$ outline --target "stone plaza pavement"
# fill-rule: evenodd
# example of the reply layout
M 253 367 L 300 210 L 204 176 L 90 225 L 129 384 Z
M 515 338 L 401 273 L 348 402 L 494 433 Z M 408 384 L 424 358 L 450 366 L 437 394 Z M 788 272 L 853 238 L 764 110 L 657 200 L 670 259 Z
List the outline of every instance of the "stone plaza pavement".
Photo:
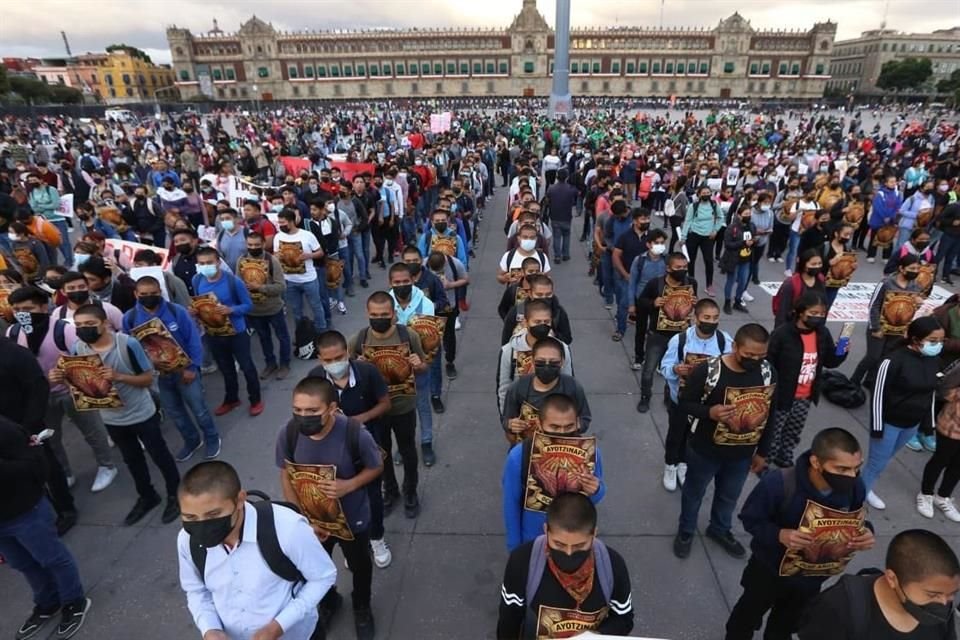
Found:
M 421 471 L 421 516 L 407 521 L 399 508 L 385 523 L 394 561 L 388 569 L 374 569 L 373 606 L 379 638 L 411 639 L 494 638 L 500 583 L 506 558 L 500 502 L 500 478 L 506 450 L 499 426 L 495 393 L 495 372 L 501 323 L 495 310 L 502 290 L 493 277 L 503 249 L 502 220 L 504 189 L 499 189 L 482 225 L 482 240 L 471 268 L 470 307 L 459 333 L 458 379 L 443 384 L 447 413 L 433 416 L 438 465 Z M 553 270 L 558 298 L 569 313 L 574 333 L 572 348 L 576 377 L 586 389 L 593 413 L 592 429 L 603 452 L 607 495 L 599 507 L 601 537 L 625 556 L 632 577 L 636 635 L 681 640 L 721 639 L 727 614 L 740 595 L 739 579 L 744 562 L 730 558 L 712 542 L 698 536 L 691 558 L 681 562 L 670 552 L 679 512 L 679 493 L 669 495 L 660 484 L 667 417 L 660 399 L 663 383 L 656 381 L 651 413 L 637 414 L 639 373 L 631 371 L 633 328 L 622 343 L 611 342 L 612 320 L 588 277 L 584 252 L 576 245 L 573 260 Z M 96 465 L 74 426 L 66 426 L 66 440 L 78 477 L 75 491 L 81 522 L 63 539 L 75 554 L 93 605 L 79 638 L 166 640 L 198 637 L 179 587 L 175 541 L 179 526 L 159 524 L 159 508 L 133 528 L 119 525 L 135 498 L 132 482 L 115 451 L 122 473 L 113 486 L 97 496 L 88 491 Z M 238 467 L 244 486 L 280 496 L 278 472 L 273 463 L 274 439 L 289 417 L 290 389 L 313 364 L 295 360 L 293 374 L 286 381 L 264 383 L 265 413 L 249 419 L 245 406 L 217 422 L 223 435 L 222 459 Z M 928 521 L 915 511 L 914 500 L 926 455 L 903 450 L 880 479 L 876 491 L 886 500 L 888 510 L 869 514 L 880 542 L 875 550 L 856 556 L 850 569 L 882 565 L 884 548 L 895 533 L 913 527 L 930 528 L 956 543 L 960 529 L 940 516 Z M 0 569 L 0 637 L 11 637 L 31 610 L 29 590 L 19 573 Z M 853 430 L 867 448 L 867 406 L 848 412 L 824 401 L 811 412 L 803 444 L 821 427 L 840 426 Z M 367 294 L 386 285 L 386 273 L 374 265 L 370 289 L 357 288 L 346 316 L 335 315 L 335 328 L 349 335 L 365 324 L 363 305 Z M 723 316 L 720 327 L 733 334 L 738 324 L 752 319 L 773 327 L 769 295 L 751 285 L 756 301 L 749 304 L 750 315 Z M 354 638 L 349 604 L 336 619 L 330 638 Z M 844 372 L 850 374 L 864 351 L 863 324 L 859 325 Z M 862 263 L 855 280 L 875 283 L 881 276 L 881 265 Z M 762 261 L 762 281 L 782 280 L 782 265 Z M 221 377 L 213 374 L 206 394 L 212 406 L 220 401 Z M 341 593 L 350 593 L 350 577 L 336 551 Z M 181 443 L 175 428 L 168 423 L 164 429 L 172 449 Z M 705 527 L 712 493 L 707 494 L 699 525 Z M 734 531 L 745 545 L 749 540 L 737 522 Z M 583 218 L 575 218 L 574 241 L 579 233 Z M 743 497 L 756 482 L 750 478 Z M 704 285 L 701 265 L 696 277 Z M 829 324 L 836 336 L 840 324 Z

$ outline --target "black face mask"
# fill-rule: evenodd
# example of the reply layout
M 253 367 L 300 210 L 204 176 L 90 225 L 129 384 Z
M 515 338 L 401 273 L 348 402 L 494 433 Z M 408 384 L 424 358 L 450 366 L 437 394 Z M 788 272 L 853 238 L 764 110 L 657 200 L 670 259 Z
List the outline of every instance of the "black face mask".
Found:
M 43 281 L 49 287 L 54 290 L 59 290 L 62 286 L 62 280 L 58 278 L 50 278 Z
M 279 226 L 277 228 L 279 232 L 284 233 L 288 233 L 291 231 L 290 230 L 289 226 L 285 225 L 281 226 L 277 225 Z
M 398 285 L 393 288 L 394 293 L 398 300 L 408 300 L 411 298 L 413 286 L 412 284 L 406 284 L 404 285 Z
M 576 551 L 569 555 L 559 550 L 548 548 L 550 557 L 559 570 L 565 573 L 573 573 L 585 563 L 593 549 Z
M 916 242 L 918 243 L 914 243 L 914 248 L 919 252 L 923 252 L 921 251 L 925 250 L 928 245 L 928 243 L 924 242 Z
M 717 331 L 719 324 L 718 322 L 697 322 L 697 329 L 703 334 L 708 336 L 712 335 Z
M 738 355 L 738 359 L 741 366 L 745 371 L 749 372 L 758 371 L 761 367 L 762 359 L 739 357 Z
M 446 222 L 439 222 L 434 224 L 434 228 L 437 232 L 442 234 L 446 232 L 448 226 Z
M 817 268 L 807 268 L 805 271 L 806 275 L 810 276 L 811 277 L 815 277 L 819 274 L 821 273 L 821 269 Z
M 669 271 L 668 274 L 672 279 L 674 281 L 680 283 L 685 283 L 688 275 L 688 271 L 684 269 L 685 270 L 677 270 Z
M 640 223 L 638 227 L 640 231 L 645 231 L 649 230 L 650 226 L 650 223 Z
M 262 257 L 264 253 L 264 249 L 261 248 L 257 249 L 248 249 L 248 255 L 254 258 L 258 258 Z
M 904 278 L 908 281 L 912 281 L 917 279 L 916 278 L 919 276 L 919 272 L 915 272 L 907 271 L 903 273 Z
M 743 216 L 742 218 L 741 216 L 741 221 L 744 226 L 749 226 L 751 219 L 752 216 Z
M 101 335 L 99 327 L 82 326 L 84 327 L 76 327 L 76 333 L 78 338 L 89 345 L 96 343 L 99 339 Z
M 138 297 L 138 300 L 143 307 L 147 309 L 156 309 L 159 305 L 162 299 L 161 295 L 146 295 Z
M 406 263 L 410 271 L 412 276 L 416 278 L 419 276 L 423 266 L 419 263 Z
M 559 378 L 561 372 L 561 368 L 559 364 L 546 364 L 542 365 L 535 365 L 535 375 L 540 381 L 546 384 L 550 384 Z
M 537 340 L 541 340 L 546 338 L 550 335 L 551 329 L 551 325 L 547 324 L 537 324 L 539 325 L 534 325 L 529 328 L 529 333 Z
M 392 318 L 370 318 L 369 323 L 370 327 L 374 332 L 382 334 L 388 332 L 392 324 Z
M 293 415 L 292 421 L 294 425 L 301 434 L 305 436 L 311 436 L 320 433 L 324 428 L 324 415 L 305 416 L 297 415 Z
M 176 250 L 180 255 L 187 255 L 191 253 L 192 249 L 191 244 L 178 244 L 174 246 Z
M 844 495 L 848 495 L 852 493 L 858 480 L 858 476 L 848 476 L 829 472 L 821 468 L 820 473 L 824 480 L 830 487 L 833 492 Z
M 234 528 L 233 517 L 237 512 L 236 508 L 233 513 L 221 517 L 198 521 L 184 521 L 182 525 L 184 530 L 194 542 L 205 548 L 212 548 L 222 543 Z
M 89 291 L 73 291 L 66 294 L 67 299 L 71 302 L 78 305 L 85 303 L 89 298 Z
M 811 330 L 815 330 L 823 326 L 826 321 L 826 317 L 814 316 L 809 316 L 802 321 L 804 325 Z
M 942 626 L 947 624 L 951 620 L 953 607 L 952 604 L 944 604 L 937 602 L 933 602 L 922 605 L 915 603 L 908 598 L 901 588 L 900 591 L 903 595 L 904 599 L 902 604 L 906 612 L 915 619 L 922 626 Z

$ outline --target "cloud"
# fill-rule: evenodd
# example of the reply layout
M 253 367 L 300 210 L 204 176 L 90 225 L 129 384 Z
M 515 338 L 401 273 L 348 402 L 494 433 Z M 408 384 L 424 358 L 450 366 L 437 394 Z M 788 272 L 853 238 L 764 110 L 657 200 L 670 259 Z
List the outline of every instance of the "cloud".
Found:
M 4 56 L 64 57 L 65 53 L 59 30 L 66 30 L 74 54 L 102 50 L 109 44 L 123 42 L 145 49 L 157 63 L 170 61 L 164 28 L 173 23 L 197 32 L 210 30 L 215 17 L 224 31 L 234 31 L 253 14 L 285 30 L 374 28 L 507 27 L 522 5 L 522 0 L 484 0 L 477 2 L 441 0 L 276 0 L 270 3 L 248 0 L 206 0 L 202 3 L 185 0 L 167 0 L 163 2 L 92 0 L 35 0 L 31 2 L 10 2 L 4 6 L 4 18 L 0 27 L 0 53 Z M 815 22 L 830 20 L 838 23 L 838 39 L 855 37 L 863 30 L 878 28 L 883 18 L 884 0 L 807 0 L 800 2 L 781 0 L 663 0 L 663 25 L 712 28 L 722 19 L 738 10 L 756 29 L 807 28 Z M 572 3 L 571 26 L 657 26 L 660 22 L 660 3 L 653 0 L 626 3 L 621 0 L 595 0 Z M 890 0 L 887 26 L 909 32 L 925 32 L 950 26 L 944 17 L 957 14 L 957 0 L 925 0 L 922 12 L 914 0 Z M 538 8 L 551 25 L 556 17 L 554 0 L 539 0 Z

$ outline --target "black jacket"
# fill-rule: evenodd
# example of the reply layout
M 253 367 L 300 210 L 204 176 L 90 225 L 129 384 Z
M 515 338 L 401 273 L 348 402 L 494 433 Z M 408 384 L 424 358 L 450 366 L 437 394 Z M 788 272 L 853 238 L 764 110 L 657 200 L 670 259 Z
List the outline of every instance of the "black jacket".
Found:
M 637 313 L 644 313 L 648 315 L 648 329 L 650 333 L 656 333 L 668 339 L 680 332 L 678 331 L 660 331 L 656 329 L 658 317 L 660 309 L 654 305 L 656 299 L 662 296 L 666 285 L 666 275 L 654 278 L 647 283 L 642 292 L 640 292 L 636 301 Z M 687 276 L 684 285 L 692 285 L 694 296 L 698 294 L 698 285 L 695 279 Z
M 551 300 L 552 314 L 552 328 L 555 336 L 568 345 L 572 343 L 572 330 L 567 313 L 554 296 Z M 517 309 L 523 302 L 518 305 L 514 305 L 509 309 L 504 317 L 504 323 L 501 338 L 501 346 L 507 344 L 512 336 L 515 329 L 518 323 L 517 318 L 517 314 L 522 312 Z
M 773 331 L 768 348 L 767 360 L 774 366 L 779 381 L 775 395 L 777 409 L 788 410 L 795 396 L 804 355 L 801 333 L 793 321 L 781 325 Z M 817 339 L 818 353 L 815 377 L 812 388 L 811 400 L 816 404 L 820 396 L 821 373 L 824 366 L 830 369 L 837 368 L 845 361 L 847 354 L 838 357 L 832 336 L 827 326 L 821 326 L 817 331 Z
M 0 415 L 23 427 L 31 434 L 40 433 L 45 427 L 45 418 L 49 394 L 49 384 L 35 356 L 26 348 L 5 337 L 0 337 L 0 411 Z
M 19 517 L 34 507 L 44 494 L 45 468 L 41 447 L 30 447 L 28 433 L 17 423 L 0 416 L 0 524 Z
M 939 358 L 925 356 L 905 345 L 896 349 L 881 361 L 877 371 L 875 387 L 871 399 L 871 437 L 881 438 L 886 424 L 901 428 L 910 428 L 918 425 L 931 427 L 935 424 L 934 413 L 935 394 L 938 384 Z

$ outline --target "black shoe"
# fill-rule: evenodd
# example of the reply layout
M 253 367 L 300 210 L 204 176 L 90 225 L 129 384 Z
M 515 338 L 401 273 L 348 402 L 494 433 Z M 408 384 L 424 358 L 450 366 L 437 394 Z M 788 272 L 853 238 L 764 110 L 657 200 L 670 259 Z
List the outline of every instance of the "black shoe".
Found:
M 354 619 L 356 636 L 357 640 L 373 640 L 375 636 L 375 627 L 374 620 L 370 608 L 354 609 Z
M 441 414 L 445 412 L 445 407 L 440 396 L 431 396 L 431 402 L 434 413 Z
M 406 517 L 410 519 L 416 518 L 419 514 L 420 510 L 420 505 L 416 492 L 404 495 L 404 512 Z
M 454 363 L 450 362 L 446 364 L 446 374 L 449 380 L 453 380 L 457 378 L 458 373 Z
M 400 499 L 400 492 L 385 492 L 383 495 L 383 511 L 384 517 L 390 515 Z
M 58 536 L 61 537 L 76 525 L 78 517 L 77 513 L 74 509 L 69 511 L 65 511 L 58 516 L 55 524 Z
M 55 638 L 62 640 L 73 637 L 81 628 L 91 604 L 90 598 L 85 597 L 80 600 L 63 606 L 61 616 L 61 620 L 56 631 Z
M 330 624 L 342 605 L 343 601 L 343 596 L 333 587 L 328 593 L 327 597 L 322 600 L 318 606 L 319 620 L 324 630 L 329 630 Z
M 758 279 L 760 278 L 753 278 L 752 281 L 752 283 L 756 285 L 760 285 L 761 283 L 762 282 Z
M 435 464 L 436 460 L 436 456 L 434 452 L 432 447 L 432 443 L 428 443 L 421 444 L 421 451 L 423 462 L 425 467 L 431 467 Z
M 649 412 L 650 408 L 650 397 L 641 397 L 641 398 L 637 406 L 637 411 L 641 413 L 645 413 Z
M 724 313 L 730 315 L 728 314 L 732 314 L 732 306 L 730 301 L 725 301 L 723 308 Z
M 378 263 L 381 269 L 386 269 L 387 266 L 385 261 L 384 260 L 380 260 Z
M 706 536 L 714 541 L 718 544 L 730 555 L 735 558 L 740 559 L 746 557 L 746 550 L 735 538 L 731 532 L 727 532 L 723 534 L 716 533 L 707 529 Z
M 369 284 L 367 280 L 361 279 L 360 282 L 360 284 L 362 288 L 368 288 L 369 286 Z
M 950 285 L 950 286 L 954 285 L 954 283 L 952 279 L 948 277 L 949 278 L 942 278 L 941 281 L 944 284 Z
M 26 640 L 35 636 L 50 622 L 59 611 L 59 606 L 49 611 L 43 611 L 35 608 L 30 616 L 17 631 L 15 635 L 15 640 Z
M 123 522 L 124 526 L 131 526 L 139 521 L 151 510 L 160 504 L 162 501 L 159 495 L 155 494 L 151 497 L 147 498 L 139 498 L 132 509 L 125 518 Z
M 674 554 L 677 558 L 684 559 L 690 555 L 694 538 L 692 534 L 685 534 L 679 531 L 674 538 L 673 547 Z
M 167 498 L 166 504 L 161 517 L 161 522 L 164 524 L 168 524 L 176 520 L 180 517 L 180 510 L 177 498 L 174 495 Z
M 740 312 L 747 313 L 749 312 L 746 306 L 741 302 L 736 302 L 733 306 L 733 310 Z

